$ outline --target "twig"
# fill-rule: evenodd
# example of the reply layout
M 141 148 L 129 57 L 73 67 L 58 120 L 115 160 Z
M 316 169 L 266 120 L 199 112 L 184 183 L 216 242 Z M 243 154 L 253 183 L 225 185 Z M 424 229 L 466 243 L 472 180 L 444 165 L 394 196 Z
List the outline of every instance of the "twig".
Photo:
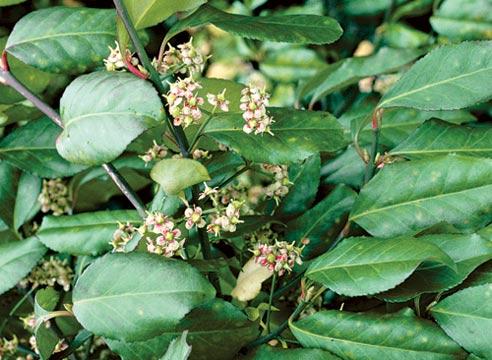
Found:
M 267 314 L 266 322 L 267 332 L 271 332 L 270 325 L 271 314 L 272 308 L 273 298 L 275 287 L 277 276 L 276 272 L 275 274 L 274 272 L 272 279 L 270 292 L 269 297 L 268 307 Z
M 10 86 L 32 103 L 37 108 L 52 120 L 58 126 L 63 129 L 64 127 L 63 123 L 59 114 L 45 102 L 25 87 L 9 70 L 6 52 L 4 51 L 1 58 L 0 69 L 0 83 Z M 142 217 L 146 217 L 145 207 L 143 203 L 129 185 L 123 177 L 111 163 L 102 165 L 105 171 L 109 174 L 111 178 L 136 209 Z
M 372 132 L 373 134 L 369 162 L 367 163 L 364 181 L 366 183 L 371 179 L 374 173 L 375 167 L 375 162 L 378 148 L 379 144 L 380 130 L 380 124 L 383 110 L 378 108 L 373 112 L 372 123 Z

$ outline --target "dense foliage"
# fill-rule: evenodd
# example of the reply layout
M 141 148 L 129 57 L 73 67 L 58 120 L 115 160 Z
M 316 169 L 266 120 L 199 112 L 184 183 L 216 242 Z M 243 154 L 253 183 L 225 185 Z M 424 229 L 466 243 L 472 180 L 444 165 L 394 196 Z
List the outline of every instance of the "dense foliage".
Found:
M 258 359 L 492 359 L 492 50 L 492 0 L 308 0 L 304 1 L 152 0 L 77 1 L 69 0 L 0 0 L 0 232 L 0 359 Z

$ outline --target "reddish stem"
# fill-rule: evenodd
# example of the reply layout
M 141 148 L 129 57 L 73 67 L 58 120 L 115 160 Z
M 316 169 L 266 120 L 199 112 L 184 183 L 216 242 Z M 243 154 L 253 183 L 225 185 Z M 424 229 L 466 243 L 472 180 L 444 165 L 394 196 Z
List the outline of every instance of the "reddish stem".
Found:
M 125 63 L 129 71 L 131 72 L 138 77 L 144 80 L 145 80 L 150 76 L 147 74 L 142 73 L 136 66 L 135 68 L 131 62 L 131 54 L 128 59 L 128 56 L 125 60 Z
M 10 70 L 9 67 L 7 56 L 7 52 L 4 50 L 2 53 L 1 59 L 1 63 L 0 65 L 2 69 L 4 72 L 8 72 Z

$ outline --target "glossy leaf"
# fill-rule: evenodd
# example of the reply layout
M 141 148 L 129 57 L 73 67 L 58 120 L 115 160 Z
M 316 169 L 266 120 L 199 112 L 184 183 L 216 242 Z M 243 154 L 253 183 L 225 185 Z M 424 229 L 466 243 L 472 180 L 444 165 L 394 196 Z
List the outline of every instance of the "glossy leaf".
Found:
M 486 125 L 482 126 L 471 127 L 454 125 L 438 120 L 432 120 L 426 122 L 404 141 L 390 152 L 392 155 L 405 157 L 411 159 L 417 159 L 452 153 L 469 156 L 486 157 L 492 157 L 492 127 Z
M 470 287 L 492 283 L 492 261 L 488 261 L 488 262 L 482 265 L 475 270 L 475 271 L 459 286 L 463 288 Z
M 340 359 L 340 358 L 326 351 L 318 349 L 283 349 L 278 347 L 274 347 L 267 345 L 263 345 L 265 346 L 260 347 L 253 359 L 256 360 L 336 360 Z
M 417 238 L 418 241 L 430 243 L 437 246 L 448 255 L 456 264 L 456 271 L 443 264 L 437 265 L 425 265 L 421 266 L 402 284 L 391 290 L 384 293 L 379 296 L 387 301 L 405 301 L 423 293 L 440 292 L 451 289 L 459 284 L 479 266 L 492 258 L 492 242 L 489 241 L 476 234 L 467 235 L 447 234 L 433 235 Z
M 356 222 L 374 236 L 389 237 L 405 234 L 414 234 L 424 229 L 445 221 L 459 229 L 473 229 L 490 222 L 491 217 L 490 208 L 492 204 L 492 160 L 488 159 L 449 155 L 442 157 L 398 163 L 386 166 L 362 189 L 351 214 L 351 220 Z
M 31 66 L 24 64 L 13 56 L 9 56 L 8 59 L 10 72 L 31 91 L 37 94 L 45 90 L 49 83 L 50 79 L 50 75 L 39 70 Z M 13 89 L 6 85 L 0 84 L 0 104 L 12 104 L 25 99 Z M 7 42 L 7 37 L 0 37 L 0 50 L 3 51 Z
M 376 54 L 365 57 L 358 57 L 348 58 L 329 65 L 329 67 L 316 74 L 313 78 L 306 83 L 301 92 L 301 97 L 312 95 L 311 105 L 324 96 L 356 83 L 361 79 L 367 77 L 392 72 L 414 60 L 420 56 L 424 52 L 414 49 L 402 49 L 382 48 Z
M 109 55 L 108 45 L 114 46 L 116 28 L 115 23 L 115 10 L 78 7 L 52 7 L 31 12 L 18 21 L 9 37 L 6 47 L 8 52 L 23 62 L 45 71 L 59 73 L 82 73 L 98 65 L 102 65 L 102 60 Z
M 70 161 L 78 164 L 97 165 L 114 160 L 125 150 L 129 143 L 144 131 L 160 124 L 163 118 L 163 109 L 159 96 L 150 83 L 138 78 L 132 74 L 119 72 L 96 72 L 86 75 L 80 76 L 67 87 L 60 101 L 60 109 L 63 123 L 65 128 L 57 140 L 56 147 L 61 156 Z
M 426 33 L 415 29 L 411 27 L 401 23 L 391 23 L 389 24 L 385 24 L 378 28 L 378 32 L 380 35 L 382 40 L 387 46 L 399 48 L 417 48 L 425 46 L 429 44 L 432 38 Z
M 134 25 L 137 29 L 141 29 L 156 25 L 162 22 L 177 12 L 191 10 L 206 2 L 206 0 L 182 0 L 178 1 L 160 0 L 123 0 L 123 2 L 128 11 Z
M 48 288 L 41 289 L 36 292 L 34 300 L 34 305 L 35 315 L 39 323 L 40 318 L 46 315 L 50 312 L 55 310 L 60 298 L 60 294 L 55 290 L 51 287 L 46 287 Z
M 9 164 L 5 162 L 0 162 L 0 220 L 7 226 L 12 228 L 14 224 L 14 211 L 16 199 L 16 193 L 19 177 L 19 173 L 14 167 Z
M 45 216 L 37 235 L 40 241 L 49 248 L 58 252 L 74 255 L 95 255 L 103 253 L 111 249 L 111 244 L 112 236 L 118 227 L 118 222 L 123 223 L 139 224 L 143 221 L 136 211 L 132 210 L 113 210 L 111 211 L 102 211 L 66 216 Z
M 439 34 L 448 37 L 454 40 L 479 40 L 492 39 L 492 3 L 487 0 L 470 0 L 466 1 L 456 0 L 444 0 L 437 11 L 430 19 L 431 27 Z
M 202 26 L 210 23 L 221 29 L 234 35 L 258 40 L 305 44 L 326 44 L 334 42 L 341 36 L 343 31 L 337 21 L 332 18 L 326 16 L 310 15 L 271 15 L 254 17 L 227 13 L 209 5 L 205 4 L 192 14 L 174 25 L 169 31 L 164 41 L 168 41 L 174 36 L 190 27 Z
M 141 342 L 126 342 L 107 339 L 108 345 L 125 360 L 150 360 L 159 359 L 165 351 L 167 344 L 184 330 L 188 330 L 187 340 L 192 347 L 191 359 L 198 360 L 207 360 L 212 353 L 215 360 L 230 360 L 244 344 L 254 339 L 258 332 L 258 325 L 248 320 L 246 316 L 235 306 L 220 299 L 216 299 L 191 311 L 179 324 L 175 329 L 169 330 L 154 338 Z
M 391 6 L 391 0 L 342 0 L 343 7 L 343 11 L 350 15 L 362 16 L 363 15 L 372 15 L 377 14 L 382 12 Z M 399 4 L 404 2 L 404 0 L 396 0 L 394 4 Z
M 347 140 L 343 133 L 341 126 L 331 114 L 324 112 L 316 112 L 274 108 L 268 109 L 276 122 L 270 127 L 274 135 L 266 134 L 257 135 L 244 133 L 243 129 L 244 121 L 240 113 L 232 113 L 220 114 L 211 119 L 205 129 L 204 134 L 231 148 L 246 158 L 255 162 L 264 162 L 276 164 L 287 164 L 301 161 L 320 151 L 335 151 L 342 148 L 347 144 Z
M 210 180 L 210 177 L 206 168 L 198 161 L 190 159 L 163 159 L 154 166 L 151 172 L 151 178 L 159 184 L 167 194 L 176 195 L 180 193 L 185 189 L 193 185 L 201 183 Z
M 365 164 L 353 147 L 349 146 L 346 150 L 336 157 L 330 160 L 321 167 L 322 184 L 345 184 L 355 188 L 359 188 L 363 185 L 365 169 Z
M 434 50 L 418 62 L 400 78 L 398 82 L 384 95 L 379 104 L 379 108 L 400 107 L 409 107 L 424 110 L 450 110 L 464 108 L 492 98 L 492 60 L 489 55 L 492 50 L 492 41 L 483 41 L 481 42 L 467 42 L 455 45 L 443 46 Z
M 395 287 L 406 279 L 424 262 L 432 262 L 433 266 L 446 266 L 452 271 L 456 271 L 456 267 L 452 259 L 437 246 L 433 244 L 420 241 L 410 238 L 385 239 L 357 237 L 344 240 L 334 249 L 315 259 L 310 265 L 306 273 L 307 277 L 324 285 L 339 294 L 351 296 L 369 295 L 381 292 Z
M 409 360 L 464 359 L 466 356 L 465 352 L 432 322 L 417 318 L 409 308 L 395 314 L 359 313 L 344 312 L 335 310 L 323 311 L 314 314 L 294 323 L 290 323 L 290 328 L 296 338 L 305 347 L 313 347 L 328 350 L 343 359 L 371 360 L 376 359 L 404 359 Z
M 61 129 L 48 118 L 44 117 L 43 118 L 33 121 L 17 129 L 7 136 L 0 140 L 0 157 L 15 166 L 25 171 L 47 178 L 53 178 L 70 176 L 85 169 L 87 166 L 70 163 L 59 155 L 56 149 L 55 143 L 57 136 L 61 133 Z
M 169 345 L 168 349 L 164 355 L 160 360 L 184 360 L 188 359 L 192 349 L 190 345 L 187 345 L 186 338 L 188 331 L 184 331 L 181 336 L 181 337 L 173 339 Z
M 193 308 L 213 298 L 216 293 L 208 281 L 195 269 L 183 262 L 169 259 L 154 254 L 133 252 L 128 254 L 117 253 L 106 255 L 92 263 L 79 278 L 73 290 L 73 311 L 78 321 L 88 330 L 98 335 L 129 341 L 145 340 L 159 335 L 165 330 L 173 327 Z
M 462 290 L 442 300 L 435 306 L 430 309 L 432 315 L 447 334 L 468 351 L 485 359 L 492 357 L 492 345 L 490 341 L 490 334 L 492 330 L 492 284 L 487 284 Z
M 317 154 L 307 158 L 302 164 L 295 164 L 289 168 L 288 173 L 289 182 L 292 182 L 288 193 L 283 199 L 276 212 L 277 214 L 286 215 L 295 215 L 305 212 L 310 206 L 315 199 L 320 181 L 320 156 Z
M 40 202 L 38 201 L 38 197 L 41 191 L 42 182 L 39 177 L 24 172 L 20 176 L 17 189 L 17 193 L 13 217 L 13 227 L 17 230 L 25 223 L 33 218 L 39 210 L 41 206 Z
M 27 239 L 0 244 L 0 295 L 11 288 L 31 271 L 31 270 L 43 256 L 46 253 L 47 249 L 36 237 L 31 237 Z
M 342 220 L 343 216 L 349 213 L 356 198 L 356 193 L 345 185 L 341 185 L 336 188 L 325 198 L 313 207 L 297 218 L 287 223 L 286 241 L 296 241 L 299 245 L 303 239 L 308 239 L 309 243 L 303 251 L 303 257 L 311 257 L 326 251 L 330 243 L 327 239 L 330 234 L 333 238 L 337 235 L 329 232 L 338 226 L 343 226 Z

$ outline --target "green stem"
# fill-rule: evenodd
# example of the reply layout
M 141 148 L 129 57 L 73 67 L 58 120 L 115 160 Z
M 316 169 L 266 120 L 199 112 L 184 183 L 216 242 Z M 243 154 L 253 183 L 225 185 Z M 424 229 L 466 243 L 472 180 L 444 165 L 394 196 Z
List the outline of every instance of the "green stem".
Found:
M 369 161 L 366 166 L 366 170 L 365 174 L 364 183 L 367 183 L 372 177 L 374 173 L 375 167 L 375 161 L 377 153 L 379 143 L 380 131 L 379 126 L 373 129 L 373 134 L 371 148 L 370 157 Z
M 270 291 L 268 306 L 267 314 L 266 323 L 267 332 L 270 333 L 271 329 L 270 328 L 270 324 L 273 299 L 274 291 L 277 277 L 277 273 L 275 271 L 272 278 L 272 279 Z
M 208 117 L 203 121 L 198 130 L 195 134 L 189 146 L 189 153 L 192 153 L 197 143 L 200 136 L 201 136 L 204 129 L 214 114 L 215 109 L 215 107 L 213 112 L 208 115 Z
M 220 188 L 222 188 L 228 184 L 232 181 L 237 177 L 249 169 L 251 167 L 248 165 L 246 165 L 240 169 L 235 173 L 228 178 L 221 182 L 218 186 Z
M 296 319 L 304 309 L 308 306 L 309 302 L 301 301 L 297 306 L 293 313 L 288 319 L 272 332 L 268 334 L 253 341 L 246 346 L 247 349 L 252 349 L 258 346 L 278 337 L 282 332 L 286 330 L 289 325 L 289 321 L 292 321 Z

